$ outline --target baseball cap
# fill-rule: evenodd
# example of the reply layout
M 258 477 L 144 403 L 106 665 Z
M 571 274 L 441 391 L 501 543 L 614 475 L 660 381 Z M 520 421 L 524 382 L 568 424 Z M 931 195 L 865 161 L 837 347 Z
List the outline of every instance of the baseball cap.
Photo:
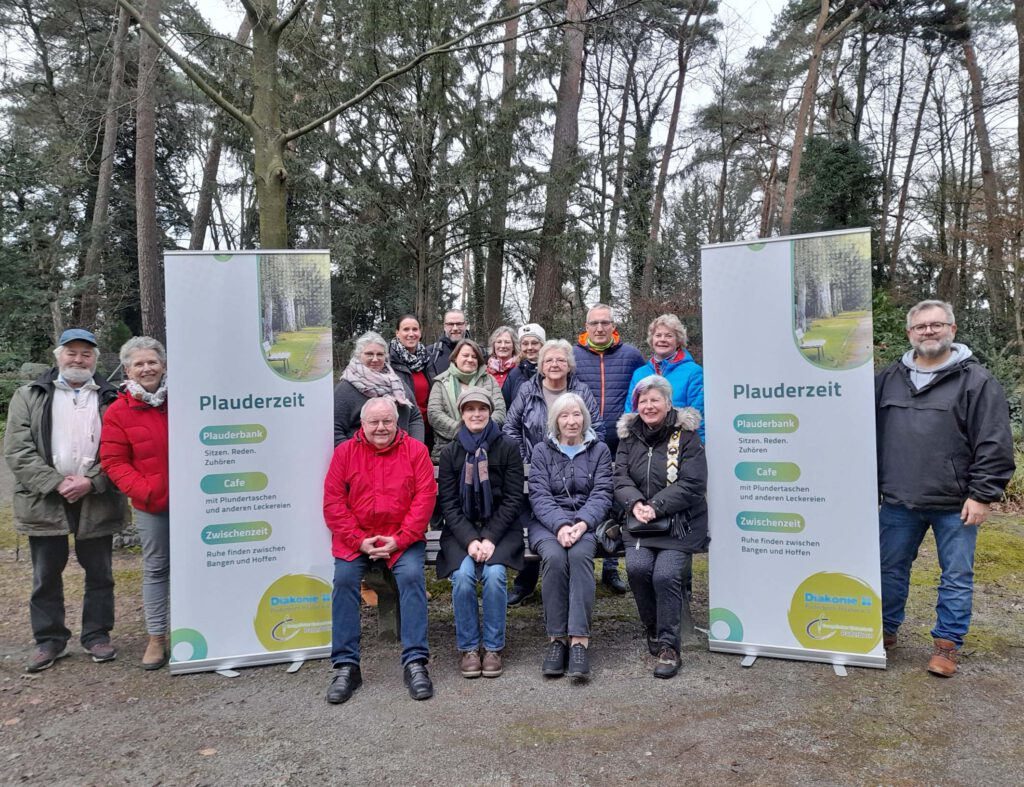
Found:
M 57 344 L 62 346 L 74 341 L 84 341 L 94 346 L 98 346 L 97 340 L 94 334 L 86 329 L 78 328 L 69 328 L 62 333 Z
M 481 388 L 477 387 L 469 387 L 459 395 L 457 402 L 457 409 L 461 412 L 465 404 L 472 402 L 485 404 L 493 412 L 494 405 L 489 394 Z

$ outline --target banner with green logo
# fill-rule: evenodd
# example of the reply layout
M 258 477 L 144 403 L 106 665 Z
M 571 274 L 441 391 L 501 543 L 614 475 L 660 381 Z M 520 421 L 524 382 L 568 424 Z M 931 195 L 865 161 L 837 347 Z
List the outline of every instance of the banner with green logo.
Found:
M 710 648 L 717 651 L 884 668 L 886 662 L 882 646 L 872 351 L 870 232 L 864 229 L 710 246 L 702 248 L 703 334 L 710 526 Z
M 329 534 L 322 517 L 322 485 L 333 447 L 333 405 L 330 262 L 326 251 L 275 251 L 220 254 L 174 251 L 165 256 L 169 396 L 171 524 L 171 673 L 186 673 L 328 656 L 330 647 L 333 562 Z

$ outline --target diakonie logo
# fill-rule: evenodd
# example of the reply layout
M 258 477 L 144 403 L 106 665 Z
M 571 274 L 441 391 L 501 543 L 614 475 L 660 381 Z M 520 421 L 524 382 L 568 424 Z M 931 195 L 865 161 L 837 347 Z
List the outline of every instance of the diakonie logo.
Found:
M 861 579 L 845 574 L 821 572 L 804 579 L 794 593 L 788 614 L 791 631 L 803 647 L 851 653 L 868 653 L 876 647 L 881 637 L 881 604 L 877 593 Z
M 331 632 L 331 586 L 323 579 L 308 575 L 286 575 L 274 581 L 261 597 L 253 623 L 258 639 L 265 648 L 271 651 L 323 646 L 329 644 Z

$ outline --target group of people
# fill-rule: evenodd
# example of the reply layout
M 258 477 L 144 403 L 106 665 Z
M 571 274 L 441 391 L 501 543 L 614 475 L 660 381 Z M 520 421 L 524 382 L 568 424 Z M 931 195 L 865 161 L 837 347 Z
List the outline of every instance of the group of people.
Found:
M 390 341 L 373 332 L 361 336 L 335 390 L 335 449 L 324 484 L 324 520 L 331 531 L 334 562 L 330 703 L 344 703 L 360 685 L 360 582 L 370 561 L 384 560 L 398 584 L 404 680 L 413 699 L 429 699 L 425 534 L 431 520 L 442 523 L 437 576 L 450 579 L 460 671 L 467 678 L 500 676 L 508 607 L 531 593 L 540 573 L 547 644 L 540 659 L 543 675 L 587 678 L 597 555 L 619 532 L 628 578 L 658 678 L 678 674 L 681 605 L 689 593 L 692 556 L 708 548 L 707 469 L 703 445 L 703 373 L 687 350 L 687 331 L 673 314 L 661 315 L 648 326 L 649 361 L 619 336 L 608 305 L 590 308 L 585 329 L 574 343 L 552 338 L 536 323 L 493 331 L 486 352 L 468 336 L 466 317 L 458 310 L 445 314 L 443 338 L 425 347 L 418 318 L 402 316 Z M 75 327 L 63 332 L 54 351 L 56 366 L 16 391 L 9 406 L 3 453 L 13 474 L 16 528 L 29 537 L 33 571 L 30 616 L 36 647 L 25 669 L 38 673 L 68 654 L 63 585 L 71 534 L 85 577 L 80 643 L 96 663 L 117 657 L 109 635 L 114 625 L 113 534 L 122 528 L 130 499 L 142 543 L 144 609 L 148 640 L 141 666 L 157 670 L 168 661 L 169 512 L 166 352 L 158 340 L 135 336 L 120 349 L 126 380 L 120 391 L 96 373 L 99 345 L 91 331 Z M 876 398 L 884 648 L 893 650 L 903 618 L 912 563 L 927 529 L 934 530 L 941 572 L 929 672 L 951 677 L 970 622 L 976 533 L 1015 472 L 1006 393 L 965 345 L 954 342 L 957 328 L 951 305 L 929 299 L 907 312 L 908 352 L 876 377 Z M 604 562 L 601 581 L 615 592 L 626 592 L 616 563 Z M 524 562 L 524 532 L 539 562 Z M 512 591 L 506 590 L 509 569 L 518 572 Z
M 532 593 L 540 575 L 547 645 L 540 661 L 544 675 L 587 678 L 600 526 L 623 521 L 627 575 L 659 677 L 670 678 L 679 671 L 681 603 L 689 589 L 691 556 L 707 548 L 706 465 L 702 443 L 703 377 L 686 349 L 686 330 L 675 315 L 663 314 L 649 325 L 650 361 L 619 337 L 610 307 L 599 303 L 589 310 L 585 329 L 575 343 L 547 337 L 541 325 L 493 330 L 485 350 L 468 336 L 465 314 L 455 309 L 444 316 L 445 336 L 432 346 L 423 346 L 419 321 L 413 314 L 400 317 L 391 341 L 372 331 L 360 337 L 336 390 L 336 449 L 325 484 L 325 519 L 334 534 L 336 574 L 332 680 L 327 699 L 344 703 L 361 683 L 358 628 L 344 622 L 358 620 L 359 582 L 370 560 L 386 559 L 398 586 L 405 681 L 414 699 L 433 696 L 427 661 L 423 536 L 436 509 L 441 529 L 436 576 L 450 579 L 460 673 L 467 679 L 502 675 L 507 609 Z M 602 567 L 602 580 L 614 593 L 627 591 L 613 557 Z M 540 561 L 524 562 L 524 534 Z M 507 583 L 508 570 L 519 572 L 511 595 Z

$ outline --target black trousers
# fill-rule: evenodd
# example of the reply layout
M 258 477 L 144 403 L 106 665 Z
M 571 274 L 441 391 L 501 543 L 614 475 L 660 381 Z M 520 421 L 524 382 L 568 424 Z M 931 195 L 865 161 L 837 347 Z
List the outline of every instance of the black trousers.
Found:
M 29 541 L 33 567 L 33 586 L 30 602 L 30 619 L 36 644 L 54 643 L 62 649 L 72 635 L 65 623 L 65 609 L 63 573 L 69 559 L 69 541 L 67 536 L 30 536 Z M 115 615 L 114 582 L 112 567 L 112 534 L 93 538 L 81 539 L 75 537 L 75 553 L 77 561 L 85 571 L 85 579 L 80 643 L 87 647 L 97 642 L 109 641 Z M 77 532 L 77 507 L 68 506 L 73 528 Z

